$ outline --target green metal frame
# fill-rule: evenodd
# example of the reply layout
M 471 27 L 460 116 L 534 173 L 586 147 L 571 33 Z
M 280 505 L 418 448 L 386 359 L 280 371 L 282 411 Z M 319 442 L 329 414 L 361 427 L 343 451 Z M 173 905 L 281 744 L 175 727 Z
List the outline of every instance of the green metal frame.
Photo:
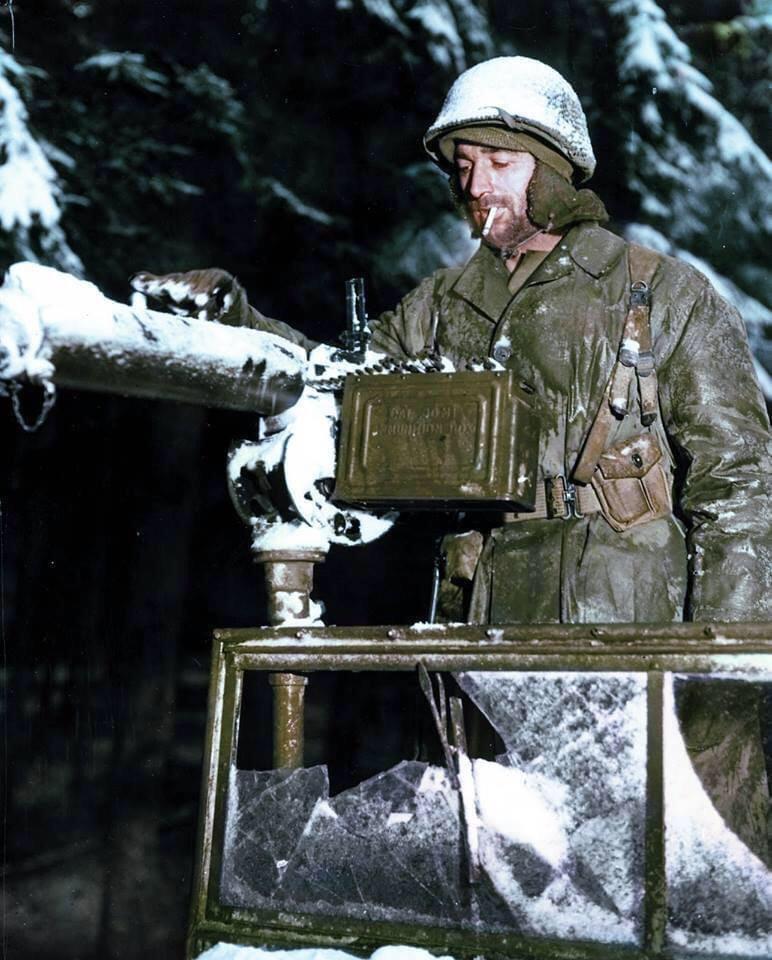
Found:
M 445 626 L 322 628 L 270 628 L 215 631 L 199 834 L 188 952 L 191 958 L 218 941 L 279 947 L 335 946 L 364 956 L 386 943 L 407 943 L 458 957 L 504 957 L 522 960 L 666 960 L 684 955 L 684 951 L 670 951 L 664 946 L 667 897 L 664 840 L 664 793 L 662 747 L 663 685 L 665 673 L 714 674 L 772 678 L 772 624 L 714 624 L 614 625 Z M 235 760 L 243 675 L 248 670 L 293 673 L 324 671 L 413 671 L 419 662 L 432 671 L 605 671 L 647 673 L 647 783 L 645 861 L 644 936 L 640 947 L 557 940 L 429 926 L 348 919 L 282 911 L 236 909 L 218 902 L 218 880 L 221 871 L 228 775 Z

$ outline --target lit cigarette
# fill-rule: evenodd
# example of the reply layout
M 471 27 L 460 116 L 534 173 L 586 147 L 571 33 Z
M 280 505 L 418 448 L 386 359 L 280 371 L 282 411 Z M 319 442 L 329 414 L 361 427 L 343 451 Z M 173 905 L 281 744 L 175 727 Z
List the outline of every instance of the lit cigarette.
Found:
M 487 237 L 492 227 L 494 219 L 497 213 L 497 207 L 493 205 L 490 209 L 482 230 L 482 237 Z

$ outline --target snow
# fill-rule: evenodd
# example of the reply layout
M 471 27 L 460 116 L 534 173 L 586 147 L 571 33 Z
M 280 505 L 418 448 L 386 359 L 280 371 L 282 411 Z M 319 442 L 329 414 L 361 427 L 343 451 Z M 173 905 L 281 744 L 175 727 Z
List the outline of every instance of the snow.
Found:
M 331 542 L 349 546 L 370 543 L 393 526 L 396 514 L 376 516 L 365 511 L 333 505 L 322 488 L 322 482 L 333 483 L 336 473 L 336 426 L 340 412 L 339 398 L 331 392 L 321 392 L 309 384 L 296 404 L 279 416 L 264 420 L 261 438 L 256 442 L 244 442 L 230 455 L 228 473 L 231 490 L 241 482 L 243 473 L 260 472 L 266 475 L 281 469 L 284 487 L 291 501 L 292 515 L 285 513 L 275 518 L 247 515 L 240 509 L 238 493 L 234 497 L 234 503 L 252 529 L 252 550 L 258 552 L 269 550 L 327 550 Z M 306 370 L 324 384 L 328 373 L 318 371 L 324 360 L 330 359 L 333 348 L 323 347 L 313 351 Z M 345 367 L 355 365 L 330 361 L 329 377 L 338 383 Z
M 283 457 L 285 481 L 294 508 L 302 520 L 312 524 L 328 505 L 328 501 L 318 489 L 317 481 L 334 478 L 336 469 L 335 426 L 338 414 L 336 399 L 332 394 L 322 394 L 308 386 L 299 402 L 287 415 L 291 422 L 287 430 L 289 436 L 284 447 Z
M 310 948 L 287 950 L 269 950 L 223 943 L 219 943 L 200 955 L 200 960 L 359 960 L 356 956 L 343 951 L 331 948 Z M 402 945 L 389 945 L 376 949 L 371 955 L 370 960 L 453 960 L 447 954 L 439 957 L 423 949 Z
M 767 179 L 772 179 L 772 161 L 754 141 L 739 121 L 708 93 L 708 87 L 697 81 L 706 79 L 693 70 L 690 76 L 695 82 L 685 84 L 685 92 L 694 106 L 707 118 L 713 121 L 717 130 L 716 144 L 719 156 L 724 163 L 731 164 L 735 163 L 754 176 L 760 174 Z
M 145 56 L 139 53 L 129 52 L 106 51 L 91 57 L 76 66 L 75 70 L 84 71 L 103 71 L 110 82 L 124 81 L 158 95 L 163 96 L 167 95 L 168 80 L 164 75 L 147 67 L 145 63 Z
M 145 351 L 182 359 L 189 350 L 204 349 L 207 340 L 215 343 L 222 360 L 231 359 L 241 365 L 251 352 L 247 346 L 261 343 L 266 347 L 267 375 L 272 372 L 289 374 L 298 370 L 298 348 L 282 338 L 261 332 L 190 320 L 182 321 L 169 315 L 154 311 L 139 312 L 135 308 L 109 300 L 93 284 L 53 269 L 33 263 L 16 263 L 9 268 L 2 292 L 12 291 L 24 294 L 39 312 L 49 340 L 59 335 L 59 328 L 66 329 L 67 334 L 82 344 L 92 341 L 108 356 Z M 143 322 L 152 325 L 152 336 L 149 341 L 143 332 Z
M 356 6 L 360 6 L 367 14 L 401 35 L 406 39 L 411 38 L 416 30 L 421 30 L 429 36 L 421 38 L 434 62 L 445 69 L 465 69 L 465 45 L 484 55 L 489 55 L 491 47 L 490 33 L 486 17 L 471 0 L 418 0 L 410 5 L 392 0 L 336 0 L 336 9 L 342 11 L 354 11 Z
M 769 0 L 753 0 L 750 4 L 746 6 L 745 15 L 737 18 L 732 22 L 740 25 L 749 31 L 764 30 L 772 30 L 772 7 L 770 7 Z
M 193 288 L 191 284 L 183 280 L 176 281 L 163 277 L 152 279 L 147 279 L 142 282 L 145 292 L 152 297 L 162 293 L 171 297 L 177 304 L 192 299 L 196 305 L 202 306 L 217 292 L 199 294 L 191 298 Z
M 491 720 L 508 751 L 497 763 L 479 759 L 461 764 L 464 811 L 472 857 L 479 853 L 481 885 L 466 891 L 475 903 L 459 909 L 459 801 L 445 768 L 406 761 L 330 799 L 326 767 L 284 773 L 240 771 L 238 806 L 228 794 L 230 855 L 224 875 L 235 906 L 277 908 L 389 920 L 485 924 L 491 930 L 517 929 L 520 935 L 640 946 L 643 932 L 643 887 L 646 805 L 646 677 L 627 674 L 486 673 L 458 674 L 459 683 Z M 710 803 L 689 761 L 675 714 L 671 682 L 667 680 L 664 712 L 666 845 L 670 915 L 668 942 L 696 954 L 770 956 L 772 942 L 767 923 L 772 900 L 772 874 L 728 829 Z M 419 891 L 441 884 L 418 910 L 409 898 L 400 901 L 384 871 Z M 250 828 L 258 812 L 273 805 L 295 820 Z M 331 901 L 328 888 L 333 877 L 344 878 Z M 702 914 L 707 914 L 714 927 L 700 928 Z M 287 861 L 280 875 L 272 873 L 278 860 Z M 269 868 L 260 867 L 266 843 Z M 484 892 L 491 883 L 501 901 Z
M 763 394 L 768 402 L 772 402 L 772 377 L 754 356 L 754 369 L 758 378 Z
M 745 322 L 751 346 L 754 351 L 758 350 L 765 336 L 765 330 L 772 328 L 772 310 L 756 299 L 748 295 L 729 279 L 721 274 L 706 260 L 695 255 L 691 251 L 676 246 L 659 231 L 650 225 L 635 223 L 626 226 L 624 233 L 626 239 L 651 248 L 661 253 L 679 258 L 689 263 L 702 272 L 720 295 L 736 307 Z M 755 366 L 764 394 L 768 400 L 772 400 L 772 378 L 758 360 L 754 359 Z
M 28 114 L 20 95 L 9 79 L 9 75 L 18 74 L 23 71 L 9 55 L 0 51 L 0 97 L 3 101 L 0 116 L 0 136 L 7 158 L 0 169 L 0 222 L 5 231 L 11 231 L 16 224 L 28 228 L 37 217 L 44 226 L 49 227 L 58 222 L 60 215 L 57 199 L 56 174 L 38 144 L 31 135 L 27 126 Z
M 297 348 L 278 336 L 244 328 L 236 328 L 139 309 L 107 299 L 93 284 L 36 263 L 12 264 L 0 292 L 0 335 L 7 352 L 2 365 L 18 374 L 30 358 L 30 344 L 37 343 L 34 358 L 54 363 L 56 380 L 67 383 L 68 361 L 76 357 L 76 385 L 122 393 L 163 397 L 229 406 L 231 387 L 234 392 L 234 407 L 265 412 L 267 407 L 293 401 L 287 390 L 299 392 L 302 367 Z M 238 391 L 240 381 L 242 390 L 249 384 L 252 390 L 245 399 Z M 89 357 L 88 383 L 84 371 L 84 357 Z
M 625 238 L 628 240 L 650 248 L 661 253 L 671 255 L 673 247 L 670 241 L 659 231 L 650 225 L 638 223 L 634 223 L 628 225 L 625 229 Z
M 491 28 L 486 14 L 476 0 L 448 0 L 459 31 L 470 54 L 479 60 L 490 58 L 494 52 L 494 43 L 491 33 Z
M 470 863 L 476 871 L 479 867 L 480 858 L 479 847 L 479 834 L 480 820 L 478 816 L 476 799 L 477 793 L 473 763 L 465 752 L 457 749 L 456 756 L 457 760 L 459 788 L 463 807 L 466 832 L 466 839 Z
M 305 608 L 306 594 L 300 591 L 288 591 L 278 590 L 275 595 L 275 625 L 288 626 L 324 626 L 320 618 L 322 611 L 321 605 L 313 601 L 309 601 L 309 616 L 300 616 Z
M 389 816 L 387 821 L 388 825 L 391 825 L 408 823 L 412 820 L 413 814 L 406 812 L 392 812 Z
M 652 0 L 612 0 L 608 8 L 621 34 L 619 73 L 631 104 L 637 104 L 638 117 L 632 116 L 626 148 L 631 165 L 630 186 L 640 197 L 642 209 L 656 223 L 661 222 L 682 246 L 699 245 L 715 263 L 725 247 L 720 247 L 720 235 L 735 233 L 734 245 L 740 258 L 748 244 L 754 259 L 764 255 L 754 247 L 754 237 L 765 231 L 772 181 L 772 163 L 740 122 L 713 97 L 710 81 L 692 65 L 688 47 L 680 41 L 667 22 L 663 10 Z M 717 229 L 706 235 L 706 224 L 716 223 Z
M 612 0 L 609 6 L 611 14 L 624 17 L 628 25 L 628 33 L 621 45 L 620 75 L 623 80 L 640 72 L 649 75 L 651 85 L 657 92 L 671 89 L 677 81 L 670 68 L 670 58 L 688 63 L 690 57 L 689 50 L 668 25 L 663 10 L 652 0 Z M 700 82 L 709 83 L 704 77 Z
M 772 217 L 772 162 L 739 121 L 715 97 L 709 80 L 692 64 L 690 52 L 669 25 L 662 7 L 653 0 L 611 0 L 608 6 L 613 28 L 620 36 L 618 67 L 627 114 L 623 122 L 629 131 L 624 146 L 628 161 L 628 185 L 639 198 L 641 215 L 655 227 L 666 232 L 679 248 L 695 251 L 704 264 L 708 260 L 752 295 L 738 291 L 730 297 L 746 319 L 757 355 L 768 356 L 767 341 L 762 345 L 760 329 L 768 324 L 757 309 L 757 299 L 768 304 L 771 282 L 765 240 Z M 762 377 L 768 397 L 772 397 L 768 378 Z
M 430 361 L 418 358 L 402 361 L 395 360 L 381 353 L 368 349 L 361 361 L 346 359 L 341 353 L 340 348 L 321 343 L 309 353 L 306 382 L 319 391 L 340 390 L 347 376 L 359 374 L 380 374 L 416 372 L 453 372 L 455 368 L 448 358 L 440 358 Z
M 27 72 L 16 60 L 4 51 L 0 51 L 0 144 L 4 158 L 0 171 L 0 224 L 5 232 L 14 232 L 20 255 L 27 259 L 38 260 L 38 255 L 33 248 L 30 232 L 38 225 L 43 227 L 42 246 L 59 265 L 75 273 L 83 273 L 83 265 L 75 253 L 70 249 L 60 225 L 61 211 L 61 194 L 56 173 L 47 156 L 44 147 L 36 141 L 30 130 L 28 112 L 16 85 L 24 80 Z
M 0 346 L 2 350 L 2 360 L 0 364 L 0 374 L 5 382 L 25 378 L 34 383 L 43 383 L 52 379 L 54 372 L 54 368 L 50 361 L 40 355 L 44 339 L 44 333 L 38 313 L 26 297 L 15 291 L 7 291 L 0 302 L 0 309 L 4 308 L 8 315 L 0 328 Z M 5 387 L 0 385 L 0 392 L 5 392 Z
M 314 222 L 323 226 L 329 226 L 334 222 L 332 216 L 303 202 L 295 193 L 274 178 L 264 178 L 261 182 L 275 197 L 290 207 L 297 216 Z
M 705 275 L 720 295 L 734 305 L 743 317 L 752 343 L 761 339 L 765 327 L 772 325 L 772 311 L 759 301 L 748 295 L 728 279 L 719 273 L 710 263 L 687 250 L 678 249 L 676 255 L 681 259 L 691 264 Z
M 255 517 L 252 522 L 251 550 L 256 553 L 264 551 L 318 550 L 326 552 L 329 547 L 330 539 L 325 530 L 298 520 L 281 522 L 272 522 L 262 517 Z
M 662 117 L 656 105 L 653 101 L 647 101 L 644 105 L 641 111 L 641 117 L 645 125 L 655 133 L 660 133 L 663 129 L 663 124 Z
M 313 832 L 315 821 L 320 818 L 332 820 L 338 819 L 338 815 L 327 800 L 317 802 L 314 808 L 303 833 L 305 837 Z
M 559 867 L 566 857 L 568 850 L 566 827 L 570 819 L 567 814 L 569 795 L 565 784 L 536 773 L 527 774 L 523 771 L 481 759 L 473 761 L 474 776 L 481 824 L 487 830 L 498 834 L 513 843 L 532 845 L 537 852 L 555 868 Z
M 86 318 L 93 312 L 107 309 L 107 301 L 95 285 L 51 268 L 32 263 L 21 262 L 12 265 L 8 270 L 3 289 L 12 288 L 25 294 L 42 308 L 52 307 L 63 300 L 74 300 L 76 312 L 82 312 Z
M 496 763 L 474 760 L 482 866 L 517 918 L 527 918 L 528 931 L 550 936 L 625 943 L 636 942 L 642 893 L 643 800 L 645 789 L 645 678 L 631 675 L 498 673 L 476 672 L 456 675 L 463 689 L 486 715 L 503 740 L 508 753 Z M 527 890 L 528 873 L 514 871 L 512 849 L 530 851 L 544 866 L 542 888 Z M 583 885 L 588 876 L 594 878 L 591 892 Z
M 687 753 L 676 714 L 672 677 L 667 677 L 665 687 L 664 733 L 665 818 L 666 858 L 671 902 L 669 940 L 678 945 L 687 945 L 693 953 L 772 957 L 772 873 L 727 826 L 707 796 Z M 720 926 L 720 934 L 713 928 L 717 921 Z M 680 909 L 673 909 L 673 902 L 681 904 Z
M 425 196 L 436 197 L 436 209 L 430 222 L 417 223 L 404 218 L 394 226 L 387 242 L 379 247 L 376 261 L 379 269 L 386 275 L 394 276 L 406 285 L 413 285 L 442 267 L 459 267 L 465 265 L 479 248 L 479 239 L 472 236 L 470 224 L 455 211 L 446 210 L 447 176 L 433 163 L 426 160 L 407 165 L 403 175 L 410 180 L 410 189 Z
M 426 134 L 426 140 L 431 140 L 444 131 L 471 122 L 494 120 L 500 122 L 502 109 L 526 129 L 531 129 L 557 144 L 588 177 L 594 169 L 595 163 L 584 114 L 577 95 L 560 74 L 544 63 L 525 57 L 497 57 L 474 66 L 461 75 L 454 83 L 437 118 Z
M 469 224 L 454 213 L 446 212 L 439 214 L 431 224 L 417 229 L 415 225 L 406 222 L 398 227 L 387 245 L 379 255 L 379 263 L 411 282 L 417 282 L 439 268 L 462 266 L 472 257 L 479 247 L 479 241 L 471 235 Z
M 510 763 L 526 772 L 534 772 L 569 786 L 574 793 L 573 805 L 575 818 L 605 815 L 624 805 L 636 803 L 642 797 L 645 760 L 645 678 L 639 675 L 610 673 L 604 674 L 552 672 L 548 674 L 521 672 L 487 673 L 477 671 L 458 675 L 460 684 L 490 720 L 503 739 Z M 598 785 L 603 782 L 602 797 L 598 796 Z
M 464 45 L 448 3 L 443 0 L 419 0 L 405 15 L 405 19 L 417 23 L 428 36 L 426 42 L 429 55 L 440 67 L 450 70 L 462 71 L 466 67 Z
M 391 0 L 359 0 L 362 6 L 368 14 L 405 36 L 409 36 L 409 30 L 402 21 L 401 15 L 396 10 Z M 352 9 L 352 3 L 348 0 L 338 0 L 338 9 Z
M 419 787 L 419 792 L 425 794 L 443 794 L 447 792 L 448 786 L 448 778 L 447 773 L 443 768 L 427 766 Z

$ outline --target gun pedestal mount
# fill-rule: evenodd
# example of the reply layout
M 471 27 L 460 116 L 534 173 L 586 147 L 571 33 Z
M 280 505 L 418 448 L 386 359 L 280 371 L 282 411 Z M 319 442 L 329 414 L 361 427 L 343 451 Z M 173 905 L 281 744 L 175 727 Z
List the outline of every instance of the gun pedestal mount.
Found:
M 273 695 L 273 768 L 278 769 L 301 769 L 304 765 L 304 696 L 308 678 L 304 676 L 290 673 L 273 673 L 268 676 Z
M 355 545 L 371 541 L 391 527 L 395 515 L 371 513 L 401 509 L 533 509 L 539 428 L 532 404 L 508 371 L 355 375 L 347 378 L 340 419 L 335 398 L 308 387 L 288 418 L 273 418 L 256 442 L 246 441 L 231 451 L 228 473 L 229 490 L 236 510 L 251 529 L 253 557 L 264 566 L 270 626 L 287 628 L 319 625 L 320 611 L 311 599 L 314 563 L 323 561 L 329 544 Z M 289 674 L 271 677 L 274 723 L 274 764 L 278 768 L 303 766 L 302 719 L 305 678 Z M 288 725 L 301 733 L 284 736 Z
M 277 626 L 299 621 L 310 622 L 317 618 L 313 615 L 314 604 L 310 596 L 313 586 L 313 574 L 314 564 L 323 562 L 326 556 L 326 550 L 302 550 L 259 550 L 254 553 L 255 562 L 263 565 L 266 587 L 269 625 Z
M 268 615 L 270 626 L 280 626 L 299 621 L 309 623 L 314 620 L 314 603 L 311 599 L 314 564 L 323 562 L 327 553 L 321 550 L 255 551 L 254 560 L 263 567 L 266 587 Z M 304 766 L 304 701 L 307 676 L 283 672 L 269 674 L 268 681 L 271 687 L 273 704 L 273 766 L 277 769 L 298 769 Z

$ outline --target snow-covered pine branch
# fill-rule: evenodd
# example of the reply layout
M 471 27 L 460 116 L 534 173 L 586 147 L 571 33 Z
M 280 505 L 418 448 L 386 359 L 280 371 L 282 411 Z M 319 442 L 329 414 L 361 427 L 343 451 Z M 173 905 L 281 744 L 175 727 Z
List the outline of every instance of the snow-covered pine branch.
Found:
M 712 95 L 710 81 L 692 65 L 690 50 L 676 35 L 655 0 L 604 0 L 618 33 L 618 73 L 624 89 L 626 150 L 629 164 L 628 183 L 640 199 L 643 218 L 682 248 L 692 251 L 743 286 L 748 264 L 766 268 L 772 212 L 772 162 L 735 117 Z M 772 295 L 772 277 L 759 298 L 768 302 Z
M 48 158 L 47 151 L 31 132 L 28 113 L 20 89 L 28 85 L 34 71 L 19 64 L 15 58 L 0 49 L 0 227 L 7 236 L 5 246 L 13 250 L 17 258 L 38 262 L 45 261 L 77 275 L 83 274 L 83 266 L 78 256 L 70 247 L 61 224 L 61 192 L 56 172 Z

